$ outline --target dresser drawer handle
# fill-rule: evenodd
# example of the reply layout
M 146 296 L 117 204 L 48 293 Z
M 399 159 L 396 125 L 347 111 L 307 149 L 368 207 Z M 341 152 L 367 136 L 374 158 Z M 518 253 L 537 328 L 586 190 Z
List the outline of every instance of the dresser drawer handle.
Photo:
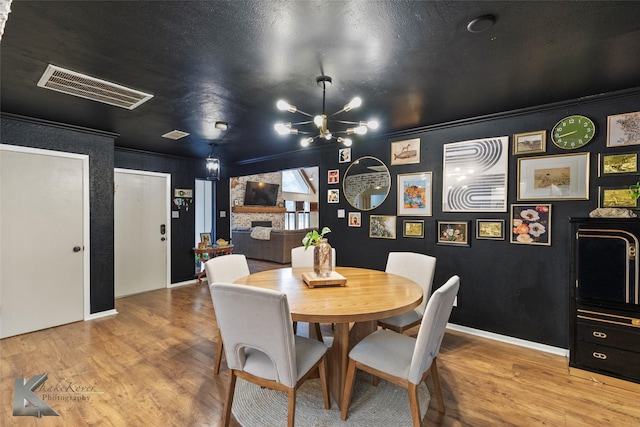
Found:
M 607 358 L 606 354 L 597 352 L 595 352 L 592 354 L 594 358 L 602 359 L 603 360 L 607 359 Z
M 593 330 L 592 335 L 597 338 L 605 339 L 607 338 L 607 334 L 603 332 L 595 331 L 594 332 Z

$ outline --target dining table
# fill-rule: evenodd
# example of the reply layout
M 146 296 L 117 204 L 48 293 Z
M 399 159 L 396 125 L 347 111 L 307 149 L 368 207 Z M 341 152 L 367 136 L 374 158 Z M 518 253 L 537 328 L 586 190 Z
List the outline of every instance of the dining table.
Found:
M 327 354 L 327 366 L 330 393 L 339 408 L 342 403 L 348 363 L 348 354 L 355 344 L 377 329 L 377 320 L 404 313 L 416 308 L 421 302 L 423 297 L 422 288 L 413 281 L 401 276 L 372 269 L 352 267 L 335 267 L 334 271 L 346 279 L 344 286 L 324 286 L 308 287 L 301 275 L 313 273 L 313 268 L 282 268 L 258 272 L 238 279 L 234 283 L 279 291 L 286 294 L 292 319 L 294 322 L 330 323 L 334 325 L 334 337 Z M 309 328 L 311 335 L 313 328 Z

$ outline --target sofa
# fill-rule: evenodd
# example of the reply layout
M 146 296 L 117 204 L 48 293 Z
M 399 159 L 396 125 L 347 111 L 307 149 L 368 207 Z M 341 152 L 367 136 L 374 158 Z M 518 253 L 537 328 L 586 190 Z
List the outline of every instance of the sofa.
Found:
M 308 232 L 314 229 L 286 230 L 271 229 L 269 239 L 267 240 L 256 239 L 251 236 L 254 227 L 250 228 L 238 228 L 232 229 L 232 235 L 233 253 L 243 254 L 248 258 L 252 259 L 269 261 L 282 264 L 289 264 L 291 261 L 291 249 L 302 245 L 302 240 Z

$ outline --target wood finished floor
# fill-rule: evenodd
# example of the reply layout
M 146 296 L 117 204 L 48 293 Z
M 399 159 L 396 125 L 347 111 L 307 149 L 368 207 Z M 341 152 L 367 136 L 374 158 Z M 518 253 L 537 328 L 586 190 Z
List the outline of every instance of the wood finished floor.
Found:
M 159 290 L 116 300 L 117 315 L 85 322 L 80 322 L 0 340 L 0 426 L 219 426 L 228 376 L 224 358 L 220 376 L 213 376 L 212 369 L 216 346 L 211 301 L 206 284 Z M 445 336 L 439 360 L 439 371 L 445 398 L 446 415 L 440 416 L 433 400 L 423 423 L 427 426 L 640 426 L 640 394 L 569 376 L 566 358 L 448 330 Z M 56 399 L 89 397 L 89 401 L 45 400 L 61 417 L 16 417 L 12 415 L 14 379 L 48 373 L 45 387 L 74 388 L 93 387 L 94 394 L 54 393 Z M 251 262 L 251 272 L 275 267 L 271 264 Z M 428 379 L 429 390 L 433 390 L 432 382 Z M 37 394 L 42 397 L 45 393 L 38 389 Z M 329 327 L 322 332 L 331 333 Z

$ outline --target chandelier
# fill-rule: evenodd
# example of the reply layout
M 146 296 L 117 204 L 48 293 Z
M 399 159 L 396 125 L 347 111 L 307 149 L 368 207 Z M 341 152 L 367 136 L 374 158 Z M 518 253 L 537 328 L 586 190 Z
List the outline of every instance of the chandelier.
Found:
M 212 149 L 206 160 L 206 180 L 219 180 L 220 178 L 221 167 L 220 166 L 220 160 L 215 154 L 215 150 L 216 144 L 210 144 Z
M 334 139 L 346 146 L 351 146 L 353 141 L 349 138 L 335 135 L 363 135 L 367 133 L 368 129 L 376 129 L 378 126 L 378 121 L 372 120 L 367 122 L 361 121 L 357 122 L 351 121 L 338 120 L 332 119 L 339 114 L 361 106 L 362 101 L 359 97 L 355 97 L 352 101 L 347 104 L 340 110 L 330 115 L 325 114 L 326 87 L 332 83 L 332 77 L 323 75 L 316 78 L 317 85 L 322 86 L 323 91 L 322 108 L 322 114 L 314 116 L 303 111 L 285 101 L 281 100 L 277 102 L 277 109 L 284 111 L 288 111 L 292 113 L 298 113 L 314 119 L 293 123 L 286 123 L 280 122 L 276 123 L 274 127 L 277 132 L 282 135 L 292 134 L 297 135 L 312 135 L 316 132 L 315 136 L 308 136 L 304 137 L 300 140 L 300 144 L 305 148 L 316 139 L 323 139 L 328 141 Z M 339 131 L 333 131 L 329 130 L 329 122 L 349 126 L 353 126 Z M 295 128 L 295 126 L 311 124 L 312 123 L 317 127 L 318 131 L 305 131 Z

